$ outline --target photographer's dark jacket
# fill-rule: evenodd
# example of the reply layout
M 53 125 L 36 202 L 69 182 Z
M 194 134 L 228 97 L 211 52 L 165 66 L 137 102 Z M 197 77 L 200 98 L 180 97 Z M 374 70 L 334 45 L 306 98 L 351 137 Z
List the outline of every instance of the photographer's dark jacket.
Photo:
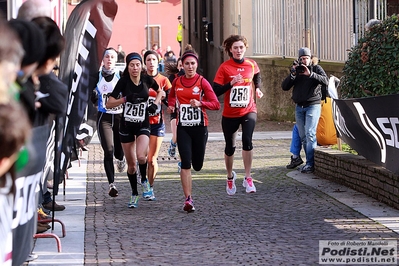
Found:
M 310 76 L 300 75 L 298 74 L 295 76 L 291 74 L 282 82 L 282 90 L 287 91 L 293 87 L 292 98 L 295 103 L 300 106 L 305 107 L 316 104 L 320 104 L 322 94 L 321 93 L 321 86 L 323 85 L 328 86 L 328 78 L 325 72 L 321 66 L 317 65 L 308 66 L 311 72 Z

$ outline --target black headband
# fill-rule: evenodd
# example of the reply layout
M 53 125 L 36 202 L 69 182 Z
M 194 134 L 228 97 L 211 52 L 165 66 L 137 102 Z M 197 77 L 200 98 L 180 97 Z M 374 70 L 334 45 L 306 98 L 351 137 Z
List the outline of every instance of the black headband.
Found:
M 134 52 L 129 54 L 126 57 L 126 64 L 129 64 L 129 62 L 135 59 L 139 60 L 141 63 L 142 65 L 143 61 L 142 63 L 142 58 L 140 54 Z

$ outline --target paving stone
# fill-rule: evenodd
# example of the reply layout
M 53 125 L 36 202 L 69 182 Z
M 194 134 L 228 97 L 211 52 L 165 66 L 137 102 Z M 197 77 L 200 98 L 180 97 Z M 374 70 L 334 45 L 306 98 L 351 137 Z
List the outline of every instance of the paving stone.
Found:
M 182 210 L 184 199 L 177 167 L 177 160 L 168 158 L 166 142 L 161 148 L 159 160 L 159 171 L 154 188 L 157 200 L 151 202 L 140 199 L 138 209 L 126 208 L 132 191 L 125 173 L 117 173 L 115 181 L 119 194 L 117 198 L 108 197 L 108 184 L 102 164 L 102 150 L 99 144 L 90 144 L 88 164 L 85 242 L 86 250 L 91 252 L 85 254 L 85 265 L 275 265 L 318 265 L 319 240 L 331 240 L 398 239 L 398 234 L 319 191 L 287 176 L 288 171 L 284 166 L 290 161 L 289 140 L 255 140 L 254 145 L 254 160 L 252 173 L 257 190 L 255 194 L 247 194 L 242 186 L 244 174 L 240 146 L 237 142 L 234 165 L 238 178 L 236 182 L 237 194 L 228 197 L 225 190 L 226 176 L 223 157 L 224 141 L 208 142 L 204 165 L 200 172 L 193 171 L 193 195 L 196 211 L 188 214 Z

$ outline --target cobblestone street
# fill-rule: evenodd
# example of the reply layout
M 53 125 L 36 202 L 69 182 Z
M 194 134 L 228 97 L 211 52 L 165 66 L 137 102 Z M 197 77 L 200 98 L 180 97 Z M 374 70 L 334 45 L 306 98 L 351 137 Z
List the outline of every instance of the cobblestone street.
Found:
M 204 168 L 199 172 L 193 172 L 193 195 L 196 211 L 188 214 L 182 210 L 184 198 L 177 169 L 177 159 L 167 157 L 167 143 L 163 144 L 159 159 L 160 170 L 155 183 L 154 189 L 157 200 L 152 202 L 141 199 L 137 209 L 129 209 L 127 205 L 131 192 L 126 173 L 117 174 L 116 183 L 119 193 L 118 198 L 109 198 L 108 193 L 108 185 L 102 163 L 102 150 L 98 144 L 91 144 L 88 162 L 87 203 L 85 221 L 85 265 L 318 265 L 319 240 L 398 239 L 398 234 L 317 190 L 303 184 L 285 175 L 290 171 L 285 168 L 289 158 L 289 140 L 254 140 L 253 176 L 257 190 L 256 194 L 247 194 L 242 186 L 243 170 L 240 142 L 238 142 L 234 168 L 237 173 L 237 193 L 233 196 L 228 196 L 225 191 L 225 171 L 223 157 L 224 141 L 208 141 Z M 315 178 L 312 174 L 307 178 Z

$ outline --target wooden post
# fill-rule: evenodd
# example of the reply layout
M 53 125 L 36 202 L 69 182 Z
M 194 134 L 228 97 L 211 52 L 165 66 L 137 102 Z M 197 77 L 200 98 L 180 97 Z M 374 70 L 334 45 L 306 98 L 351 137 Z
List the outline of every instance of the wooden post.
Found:
M 342 151 L 342 141 L 338 136 L 337 138 L 337 142 L 338 150 Z

